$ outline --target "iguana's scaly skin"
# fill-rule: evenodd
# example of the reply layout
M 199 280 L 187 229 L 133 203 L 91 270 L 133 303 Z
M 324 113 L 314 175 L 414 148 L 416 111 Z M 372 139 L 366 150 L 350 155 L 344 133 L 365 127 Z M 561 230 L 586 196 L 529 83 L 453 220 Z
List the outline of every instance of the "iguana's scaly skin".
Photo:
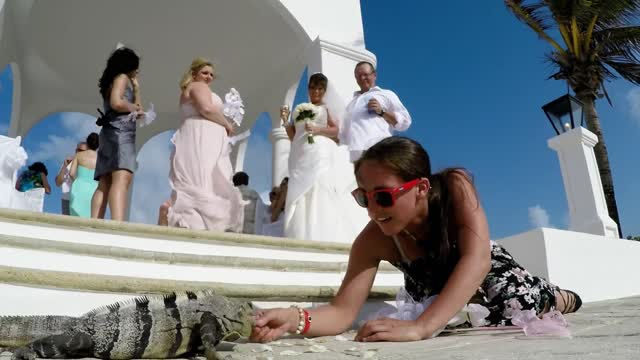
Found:
M 0 346 L 13 349 L 14 359 L 58 358 L 94 357 L 103 359 L 166 358 L 182 357 L 194 354 L 202 348 L 207 359 L 216 359 L 215 346 L 223 339 L 249 336 L 253 323 L 253 307 L 251 303 L 217 295 L 210 291 L 149 297 L 139 297 L 130 301 L 121 302 L 95 309 L 80 317 L 46 316 L 20 317 L 0 317 Z

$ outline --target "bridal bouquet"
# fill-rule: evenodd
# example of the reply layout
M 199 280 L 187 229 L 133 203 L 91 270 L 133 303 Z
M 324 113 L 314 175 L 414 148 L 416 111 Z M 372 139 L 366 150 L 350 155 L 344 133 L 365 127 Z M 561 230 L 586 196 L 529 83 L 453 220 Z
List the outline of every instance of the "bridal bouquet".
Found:
M 243 119 L 244 113 L 245 115 L 244 105 L 239 93 L 235 88 L 231 88 L 229 92 L 225 96 L 225 101 L 223 107 L 223 112 L 224 116 L 231 120 L 239 127 Z
M 308 124 L 313 122 L 318 113 L 318 107 L 313 104 L 309 103 L 302 103 L 297 105 L 293 113 L 293 118 L 295 122 L 304 121 Z M 309 144 L 313 144 L 315 142 L 312 134 L 308 133 L 307 136 L 307 140 Z

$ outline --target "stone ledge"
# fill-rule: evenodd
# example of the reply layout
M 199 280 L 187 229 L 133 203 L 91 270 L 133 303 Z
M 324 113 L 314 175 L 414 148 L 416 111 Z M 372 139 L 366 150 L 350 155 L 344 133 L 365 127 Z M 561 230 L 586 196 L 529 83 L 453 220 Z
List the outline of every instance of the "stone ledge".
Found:
M 307 261 L 255 258 L 230 256 L 202 255 L 134 249 L 122 247 L 86 244 L 47 240 L 5 235 L 0 234 L 0 246 L 33 250 L 116 259 L 124 259 L 133 261 L 183 265 L 194 265 L 237 268 L 281 271 L 314 272 L 346 272 L 347 262 Z M 380 264 L 379 272 L 391 273 L 399 271 L 390 264 L 385 262 Z
M 4 266 L 0 266 L 0 283 L 23 286 L 51 288 L 59 290 L 101 292 L 131 294 L 155 294 L 189 290 L 210 289 L 221 295 L 237 298 L 243 298 L 255 301 L 319 302 L 329 302 L 338 291 L 338 287 L 326 286 L 267 285 L 245 285 L 214 282 L 207 282 L 142 278 L 69 272 L 39 270 Z M 394 300 L 398 287 L 383 286 L 385 287 L 375 287 L 370 291 L 369 300 Z
M 309 241 L 305 240 L 223 232 L 219 232 L 200 230 L 194 230 L 162 226 L 95 219 L 90 219 L 54 214 L 33 212 L 10 209 L 0 209 L 0 221 L 5 220 L 9 222 L 31 224 L 37 226 L 54 226 L 79 230 L 99 231 L 118 235 L 133 236 L 180 241 L 184 241 L 204 243 L 218 243 L 245 246 L 253 246 L 283 249 L 293 249 L 305 251 L 321 251 L 333 253 L 349 253 L 350 245 L 341 243 L 318 241 Z

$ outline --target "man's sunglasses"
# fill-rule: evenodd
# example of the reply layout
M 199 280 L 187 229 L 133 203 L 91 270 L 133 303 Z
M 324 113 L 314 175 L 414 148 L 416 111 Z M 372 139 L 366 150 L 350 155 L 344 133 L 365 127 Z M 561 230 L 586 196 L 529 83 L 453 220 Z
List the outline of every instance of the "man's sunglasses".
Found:
M 351 193 L 358 204 L 362 207 L 367 208 L 370 201 L 374 201 L 379 207 L 392 207 L 399 196 L 410 190 L 417 185 L 428 180 L 418 178 L 410 181 L 395 188 L 391 188 L 379 189 L 367 192 L 359 188 L 352 191 Z

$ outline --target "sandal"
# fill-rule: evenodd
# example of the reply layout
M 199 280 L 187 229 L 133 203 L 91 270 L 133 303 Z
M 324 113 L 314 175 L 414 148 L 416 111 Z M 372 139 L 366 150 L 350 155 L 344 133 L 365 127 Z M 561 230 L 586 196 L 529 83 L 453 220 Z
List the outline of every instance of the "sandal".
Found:
M 562 299 L 564 303 L 564 309 L 560 312 L 563 314 L 572 313 L 577 311 L 582 305 L 582 301 L 579 295 L 574 292 L 570 290 L 561 289 L 557 292 Z

